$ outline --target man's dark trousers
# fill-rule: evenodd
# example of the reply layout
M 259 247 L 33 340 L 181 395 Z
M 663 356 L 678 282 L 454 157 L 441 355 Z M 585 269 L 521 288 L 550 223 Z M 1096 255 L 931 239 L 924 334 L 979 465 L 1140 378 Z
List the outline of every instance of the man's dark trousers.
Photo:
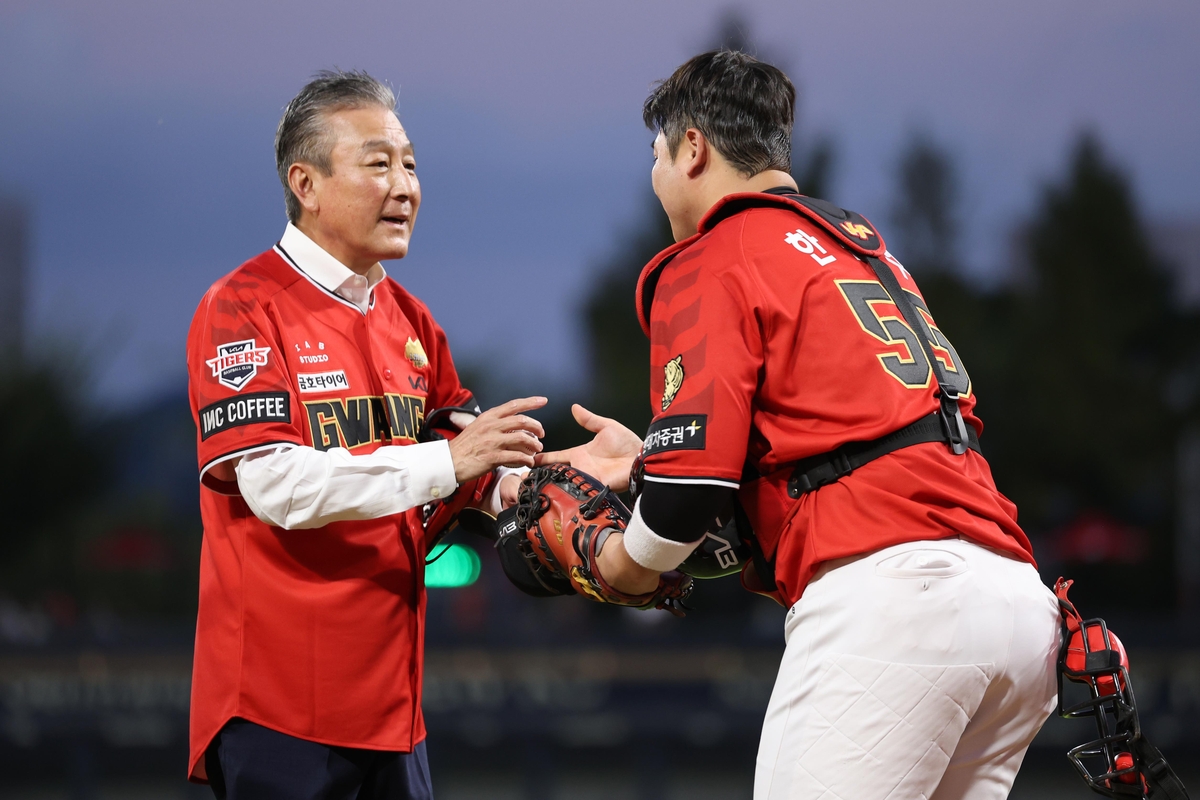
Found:
M 296 738 L 236 717 L 221 730 L 206 753 L 206 769 L 217 800 L 433 800 L 424 740 L 410 754 L 329 746 Z

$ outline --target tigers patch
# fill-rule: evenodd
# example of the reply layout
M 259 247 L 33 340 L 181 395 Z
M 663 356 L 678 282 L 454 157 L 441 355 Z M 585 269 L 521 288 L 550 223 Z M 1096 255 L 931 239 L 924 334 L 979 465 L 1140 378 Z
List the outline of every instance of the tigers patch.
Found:
M 669 360 L 664 367 L 664 391 L 661 406 L 661 411 L 666 411 L 673 401 L 682 385 L 685 375 L 682 363 L 682 355 L 678 355 L 673 359 Z

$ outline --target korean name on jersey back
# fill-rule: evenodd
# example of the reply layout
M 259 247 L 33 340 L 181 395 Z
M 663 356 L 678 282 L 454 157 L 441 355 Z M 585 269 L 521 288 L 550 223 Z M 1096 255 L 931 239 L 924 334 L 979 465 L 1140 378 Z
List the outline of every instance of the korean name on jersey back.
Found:
M 201 439 L 206 440 L 211 436 L 222 431 L 249 424 L 278 422 L 291 423 L 291 410 L 288 392 L 260 392 L 225 399 L 201 408 L 199 412 Z
M 706 444 L 707 414 L 679 415 L 663 417 L 653 422 L 649 428 L 643 444 L 643 456 L 648 457 L 658 453 L 675 450 L 705 450 Z
M 343 370 L 337 370 L 319 373 L 297 373 L 297 384 L 300 392 L 305 393 L 323 392 L 349 389 L 348 380 Z
M 212 369 L 212 375 L 220 384 L 239 392 L 257 374 L 258 368 L 267 366 L 270 347 L 257 347 L 254 338 L 218 345 L 216 358 L 206 360 L 206 364 Z

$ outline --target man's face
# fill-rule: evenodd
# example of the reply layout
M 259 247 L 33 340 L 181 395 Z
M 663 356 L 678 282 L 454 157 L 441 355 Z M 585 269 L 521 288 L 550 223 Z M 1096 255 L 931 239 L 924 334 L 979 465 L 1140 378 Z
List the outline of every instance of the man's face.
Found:
M 694 227 L 689 230 L 685 211 L 689 207 L 687 193 L 689 183 L 681 168 L 672 157 L 665 135 L 660 131 L 652 144 L 654 159 L 651 176 L 653 189 L 670 221 L 674 238 L 679 241 L 695 233 Z
M 413 147 L 396 115 L 389 109 L 373 106 L 332 112 L 326 119 L 327 132 L 333 141 L 330 175 L 314 174 L 313 185 L 319 206 L 314 222 L 329 246 L 325 248 L 352 269 L 363 268 L 381 260 L 403 258 L 406 254 L 421 197 Z

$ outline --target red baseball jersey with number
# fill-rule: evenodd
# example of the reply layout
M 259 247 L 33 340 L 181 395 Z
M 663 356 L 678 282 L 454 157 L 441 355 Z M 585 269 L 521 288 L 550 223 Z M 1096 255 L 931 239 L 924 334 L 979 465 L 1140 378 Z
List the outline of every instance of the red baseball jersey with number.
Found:
M 187 343 L 191 407 L 197 425 L 203 526 L 198 617 L 192 691 L 190 777 L 205 780 L 203 752 L 226 721 L 235 716 L 308 740 L 339 746 L 408 752 L 425 736 L 420 700 L 425 602 L 424 553 L 418 510 L 373 520 L 336 522 L 315 530 L 286 531 L 261 522 L 231 484 L 216 479 L 210 470 L 218 462 L 283 443 L 326 449 L 343 446 L 356 455 L 413 443 L 428 408 L 475 403 L 459 382 L 444 335 L 426 307 L 390 278 L 376 286 L 367 313 L 312 280 L 277 249 L 259 255 L 213 285 L 195 313 Z
M 676 483 L 708 483 L 738 488 L 760 538 L 774 548 L 777 586 L 788 605 L 795 602 L 821 563 L 908 541 L 963 536 L 1033 562 L 1029 542 L 1016 521 L 1016 507 L 996 489 L 986 460 L 974 451 L 955 457 L 944 443 L 917 444 L 876 459 L 840 480 L 794 500 L 785 495 L 786 465 L 854 441 L 872 441 L 935 412 L 937 383 L 918 340 L 872 270 L 819 221 L 799 213 L 799 206 L 773 193 L 728 196 L 704 217 L 698 234 L 669 248 L 648 264 L 639 283 L 639 314 L 651 341 L 651 402 L 655 416 L 644 445 L 646 480 Z M 879 250 L 927 320 L 935 339 L 935 355 L 962 396 L 960 403 L 966 422 L 982 432 L 969 375 L 951 344 L 936 326 L 912 277 L 878 242 Z M 776 478 L 742 486 L 747 465 L 762 475 Z M 774 494 L 775 512 L 763 512 L 763 487 Z M 857 234 L 877 236 L 863 219 Z

